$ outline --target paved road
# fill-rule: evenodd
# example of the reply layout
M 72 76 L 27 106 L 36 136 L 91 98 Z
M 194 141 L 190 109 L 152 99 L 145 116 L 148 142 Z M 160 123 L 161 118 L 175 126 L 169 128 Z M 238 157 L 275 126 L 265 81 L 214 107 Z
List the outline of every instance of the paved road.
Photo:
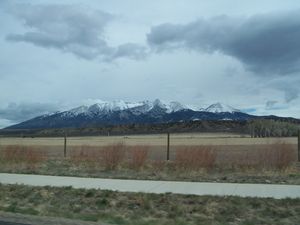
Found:
M 0 183 L 7 184 L 22 184 L 36 186 L 53 186 L 57 187 L 70 186 L 77 188 L 115 190 L 113 191 L 130 192 L 161 193 L 168 193 L 202 195 L 231 196 L 252 197 L 270 197 L 279 199 L 284 198 L 300 198 L 300 185 L 285 185 L 263 184 L 249 184 L 227 183 L 186 182 L 164 181 L 127 180 L 115 179 L 86 178 L 55 176 L 33 175 L 11 174 L 0 173 Z

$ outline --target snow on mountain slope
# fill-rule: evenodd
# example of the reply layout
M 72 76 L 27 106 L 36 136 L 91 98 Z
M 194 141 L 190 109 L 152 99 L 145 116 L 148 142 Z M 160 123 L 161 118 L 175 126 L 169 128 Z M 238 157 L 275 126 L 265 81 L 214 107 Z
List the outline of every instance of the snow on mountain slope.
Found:
M 78 116 L 82 116 L 91 118 L 108 115 L 114 112 L 123 111 L 125 110 L 137 116 L 140 115 L 146 114 L 150 112 L 156 113 L 166 113 L 168 114 L 184 110 L 190 110 L 203 112 L 220 113 L 229 112 L 227 113 L 240 112 L 240 111 L 230 106 L 220 103 L 216 103 L 211 105 L 205 109 L 201 108 L 197 111 L 194 107 L 186 106 L 178 102 L 174 101 L 168 102 L 164 102 L 158 99 L 153 101 L 127 102 L 122 100 L 114 101 L 105 101 L 97 100 L 96 102 L 92 102 L 88 105 L 84 105 L 71 109 L 71 110 L 58 113 L 61 117 L 66 118 L 70 117 L 73 118 Z
M 75 115 L 76 116 L 80 114 L 84 113 L 88 110 L 88 106 L 79 106 L 79 107 L 72 109 L 68 111 L 69 113 Z
M 141 102 L 135 103 L 126 102 L 121 100 L 117 101 L 110 101 L 112 102 L 97 100 L 97 102 L 93 104 L 87 105 L 83 105 L 79 107 L 74 108 L 68 111 L 63 112 L 63 116 L 76 116 L 80 115 L 91 116 L 99 114 L 105 114 L 110 113 L 116 111 L 120 111 L 136 107 L 143 105 Z
M 253 116 L 245 113 L 235 113 L 240 111 L 228 105 L 217 103 L 210 106 L 205 109 L 201 109 L 189 106 L 190 107 L 185 106 L 178 102 L 164 102 L 157 99 L 153 101 L 144 101 L 131 103 L 123 101 L 114 101 L 110 102 L 97 100 L 73 109 L 66 111 L 50 114 L 40 116 L 9 127 L 7 129 L 29 129 L 52 128 L 79 127 L 128 124 L 146 124 L 163 123 L 187 121 L 208 120 L 247 120 L 254 117 Z
M 188 107 L 181 104 L 181 103 L 174 101 L 173 101 L 169 103 L 167 112 L 169 113 L 170 112 L 175 112 L 186 109 L 192 109 Z
M 170 103 L 164 102 L 158 99 L 156 99 L 152 104 L 152 109 L 155 106 L 157 106 L 165 110 L 167 114 L 168 113 L 180 111 L 186 109 L 190 109 L 189 107 L 185 106 L 184 105 L 180 103 L 175 101 L 171 101 Z
M 131 102 L 126 102 L 121 100 L 117 101 L 113 101 L 111 102 L 98 100 L 97 103 L 89 105 L 85 105 L 71 109 L 71 110 L 63 112 L 63 116 L 76 116 L 81 115 L 91 116 L 101 114 L 106 114 L 117 111 L 129 110 L 136 115 L 147 113 L 155 107 L 158 107 L 162 109 L 167 113 L 179 111 L 185 109 L 189 108 L 178 102 L 173 101 L 169 103 L 163 102 L 157 99 L 153 101 Z
M 220 113 L 227 112 L 232 113 L 237 112 L 241 112 L 241 111 L 230 106 L 225 104 L 220 103 L 216 103 L 211 105 L 210 106 L 203 110 L 204 111 L 214 113 Z

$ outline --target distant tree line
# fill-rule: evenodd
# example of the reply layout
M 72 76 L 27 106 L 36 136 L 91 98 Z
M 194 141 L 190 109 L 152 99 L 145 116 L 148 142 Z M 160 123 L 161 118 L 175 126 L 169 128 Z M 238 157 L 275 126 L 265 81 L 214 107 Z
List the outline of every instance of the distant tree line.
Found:
M 287 122 L 271 120 L 262 119 L 260 120 L 254 120 L 249 123 L 249 128 L 251 136 L 252 137 L 287 137 L 296 136 L 298 135 L 298 131 L 300 127 L 299 125 Z

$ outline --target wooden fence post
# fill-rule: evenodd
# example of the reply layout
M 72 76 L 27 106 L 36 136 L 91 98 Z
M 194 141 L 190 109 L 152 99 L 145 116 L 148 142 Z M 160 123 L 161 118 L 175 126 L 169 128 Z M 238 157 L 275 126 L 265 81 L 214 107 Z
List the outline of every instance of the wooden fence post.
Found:
M 67 134 L 65 130 L 64 137 L 64 158 L 66 158 L 66 155 L 67 151 L 66 153 L 67 147 Z
M 250 128 L 251 138 L 254 138 L 255 136 L 254 125 L 251 125 Z
M 300 162 L 300 130 L 298 130 L 298 162 Z
M 167 161 L 169 161 L 170 157 L 170 134 L 168 131 L 167 136 Z

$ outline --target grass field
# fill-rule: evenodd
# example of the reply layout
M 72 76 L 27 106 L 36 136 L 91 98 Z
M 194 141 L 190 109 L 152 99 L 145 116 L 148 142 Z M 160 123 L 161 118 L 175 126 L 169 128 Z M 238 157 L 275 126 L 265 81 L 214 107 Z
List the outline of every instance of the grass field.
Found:
M 103 137 L 69 137 L 67 141 L 67 157 L 63 158 L 63 138 L 0 138 L 0 172 L 58 175 L 110 178 L 164 180 L 197 181 L 256 183 L 300 184 L 300 170 L 296 165 L 297 153 L 297 138 L 251 138 L 234 134 L 196 134 L 171 134 L 170 151 L 170 160 L 166 162 L 167 135 L 146 135 Z M 0 211 L 25 214 L 35 216 L 63 217 L 78 220 L 92 221 L 105 224 L 140 225 L 168 224 L 183 225 L 203 224 L 218 225 L 283 224 L 292 225 L 300 223 L 300 204 L 299 199 L 287 199 L 281 200 L 231 197 L 191 196 L 165 194 L 161 195 L 137 193 L 122 193 L 100 190 L 88 190 L 67 188 L 31 187 L 19 185 L 0 185 Z
M 43 216 L 61 217 L 87 221 L 96 221 L 101 224 L 130 225 L 197 225 L 248 225 L 252 224 L 293 225 L 300 223 L 300 199 L 287 199 L 277 200 L 269 198 L 251 198 L 229 197 L 198 196 L 188 195 L 160 194 L 124 193 L 101 190 L 93 190 L 75 189 L 68 187 L 63 188 L 41 187 L 33 187 L 18 185 L 0 185 L 0 211 Z
M 297 138 L 293 137 L 267 138 L 252 138 L 248 136 L 244 135 L 223 133 L 185 133 L 181 134 L 171 134 L 170 138 L 172 146 L 185 145 L 262 145 L 275 143 L 279 141 L 284 142 L 288 144 L 297 144 Z M 118 136 L 104 136 L 82 137 L 68 137 L 68 146 L 79 146 L 83 145 L 100 146 L 104 146 L 122 142 L 126 145 L 138 145 L 161 146 L 165 146 L 166 144 L 167 138 L 166 134 L 160 134 L 158 135 L 140 135 Z M 0 146 L 11 145 L 41 146 L 63 146 L 64 138 L 3 138 L 3 136 L 0 140 Z
M 237 154 L 241 151 L 247 150 L 250 151 L 254 149 L 258 150 L 263 149 L 268 145 L 276 144 L 280 142 L 291 146 L 296 152 L 297 144 L 297 138 L 292 137 L 272 138 L 251 138 L 244 135 L 221 133 L 185 133 L 183 134 L 171 134 L 170 139 L 170 158 L 174 160 L 177 149 L 180 148 L 192 146 L 211 146 L 216 150 L 220 150 L 225 151 L 228 155 L 233 154 Z M 121 136 L 76 137 L 67 137 L 67 146 L 68 154 L 76 153 L 76 152 L 81 151 L 82 147 L 87 147 L 96 149 L 100 149 L 107 146 L 121 143 L 127 146 L 147 146 L 149 152 L 148 157 L 154 159 L 159 159 L 163 160 L 166 158 L 167 138 L 166 134 L 161 134 L 157 135 L 143 135 Z M 10 146 L 25 146 L 45 153 L 50 157 L 63 157 L 64 138 L 0 138 L 0 151 Z
M 167 152 L 166 141 L 166 135 L 146 135 L 103 137 L 69 137 L 67 143 L 67 157 L 63 158 L 63 138 L 0 138 L 0 172 L 26 173 L 91 177 L 136 179 L 204 181 L 266 183 L 279 183 L 300 184 L 300 176 L 299 167 L 294 165 L 297 158 L 297 138 L 251 138 L 233 134 L 196 134 L 179 134 L 171 135 L 170 156 L 170 161 L 166 161 Z

